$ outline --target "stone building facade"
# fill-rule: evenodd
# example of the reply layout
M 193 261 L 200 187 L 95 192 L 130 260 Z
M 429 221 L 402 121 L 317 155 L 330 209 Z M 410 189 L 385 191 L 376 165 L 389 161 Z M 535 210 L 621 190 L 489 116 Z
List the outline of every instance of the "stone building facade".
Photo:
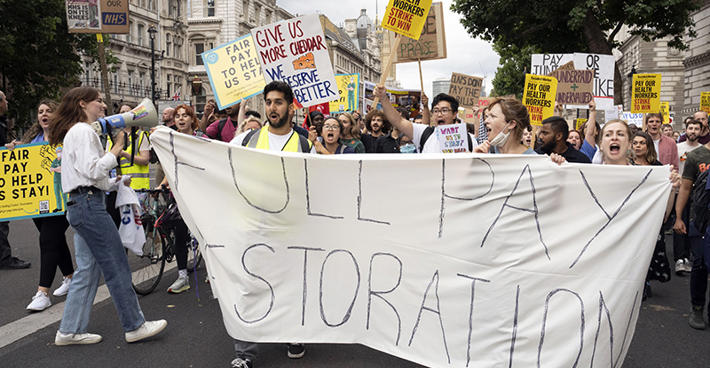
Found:
M 682 116 L 688 116 L 698 110 L 700 102 L 700 93 L 710 91 L 710 0 L 705 0 L 700 10 L 693 14 L 693 18 L 698 37 L 689 41 L 689 49 L 683 62 L 685 69 L 685 73 L 683 97 L 683 107 L 681 111 Z

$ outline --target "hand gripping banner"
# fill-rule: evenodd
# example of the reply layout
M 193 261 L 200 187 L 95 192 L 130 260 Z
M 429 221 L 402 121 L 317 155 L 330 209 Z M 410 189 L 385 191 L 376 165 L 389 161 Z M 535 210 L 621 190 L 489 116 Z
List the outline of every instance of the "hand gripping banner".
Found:
M 431 367 L 522 367 L 621 366 L 631 340 L 639 313 L 643 284 L 670 191 L 668 167 L 632 167 L 568 164 L 557 166 L 544 156 L 456 154 L 406 155 L 347 155 L 327 156 L 261 151 L 184 135 L 162 127 L 150 136 L 187 224 L 200 242 L 214 294 L 218 298 L 228 334 L 237 339 L 261 342 L 358 343 Z

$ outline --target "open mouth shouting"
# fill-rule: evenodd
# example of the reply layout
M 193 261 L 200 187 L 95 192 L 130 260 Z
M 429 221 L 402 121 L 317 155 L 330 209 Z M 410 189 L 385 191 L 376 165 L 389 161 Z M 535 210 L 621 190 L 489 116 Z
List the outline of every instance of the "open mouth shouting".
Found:
M 609 146 L 609 153 L 612 155 L 618 155 L 621 151 L 621 149 L 620 144 L 616 143 L 611 143 Z

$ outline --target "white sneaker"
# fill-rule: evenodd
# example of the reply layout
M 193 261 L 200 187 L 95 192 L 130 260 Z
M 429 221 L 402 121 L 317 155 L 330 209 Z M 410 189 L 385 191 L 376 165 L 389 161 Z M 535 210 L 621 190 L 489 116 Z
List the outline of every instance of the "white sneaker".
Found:
M 170 293 L 172 293 L 176 294 L 181 293 L 190 289 L 189 278 L 190 277 L 186 276 L 181 277 L 179 276 L 173 284 L 169 287 L 167 291 Z
M 675 270 L 676 274 L 680 275 L 683 272 L 685 272 L 685 266 L 684 259 L 678 259 L 675 264 Z
M 158 320 L 156 321 L 145 321 L 138 329 L 125 333 L 125 340 L 129 343 L 136 342 L 153 336 L 159 333 L 164 330 L 167 325 L 167 321 L 163 320 Z
M 52 305 L 52 304 L 47 294 L 41 291 L 37 291 L 37 293 L 32 297 L 32 301 L 26 308 L 27 310 L 36 311 L 42 311 Z
M 58 297 L 66 295 L 68 293 L 70 284 L 72 280 L 72 278 L 70 278 L 64 277 L 62 283 L 53 293 L 53 295 Z
M 78 334 L 65 334 L 57 331 L 55 338 L 55 345 L 61 346 L 77 344 L 95 344 L 102 341 L 102 337 L 97 334 L 86 333 Z
M 684 258 L 683 260 L 684 264 L 683 270 L 686 272 L 690 273 L 692 270 L 692 264 L 688 258 Z

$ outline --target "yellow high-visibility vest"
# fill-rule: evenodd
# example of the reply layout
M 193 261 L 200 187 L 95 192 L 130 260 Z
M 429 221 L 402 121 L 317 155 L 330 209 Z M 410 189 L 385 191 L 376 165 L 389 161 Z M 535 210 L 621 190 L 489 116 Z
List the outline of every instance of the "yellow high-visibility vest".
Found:
M 135 163 L 131 166 L 130 158 L 120 157 L 119 161 L 119 165 L 121 169 L 121 173 L 127 175 L 131 175 L 131 188 L 135 190 L 138 189 L 150 189 L 149 166 L 147 165 L 139 165 Z M 147 136 L 146 132 L 139 131 L 137 135 L 138 137 L 138 141 L 135 148 L 139 149 L 143 141 Z M 130 154 L 132 151 L 130 136 L 128 134 L 128 147 L 124 150 Z M 107 144 L 108 146 L 108 150 L 110 150 L 112 146 L 112 142 L 110 139 Z
M 301 152 L 306 153 L 310 152 L 312 144 L 309 140 L 301 136 L 292 129 L 292 133 L 287 142 L 281 151 L 292 152 Z M 246 146 L 253 148 L 269 150 L 268 125 L 263 126 L 257 134 L 253 134 L 250 138 Z M 309 143 L 303 144 L 302 139 Z M 308 150 L 304 152 L 306 145 Z

